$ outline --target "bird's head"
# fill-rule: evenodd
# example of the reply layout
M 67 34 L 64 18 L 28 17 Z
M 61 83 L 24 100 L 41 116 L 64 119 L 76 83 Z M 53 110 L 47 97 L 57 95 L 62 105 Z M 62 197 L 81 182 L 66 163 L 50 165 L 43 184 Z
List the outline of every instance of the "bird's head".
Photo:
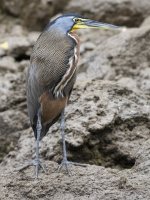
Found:
M 71 14 L 66 14 L 57 18 L 53 21 L 50 23 L 51 27 L 55 27 L 55 28 L 59 29 L 64 32 L 72 32 L 78 29 L 94 28 L 95 29 L 116 29 L 119 27 L 111 24 L 109 24 L 100 22 L 85 18 L 80 16 L 81 15 Z

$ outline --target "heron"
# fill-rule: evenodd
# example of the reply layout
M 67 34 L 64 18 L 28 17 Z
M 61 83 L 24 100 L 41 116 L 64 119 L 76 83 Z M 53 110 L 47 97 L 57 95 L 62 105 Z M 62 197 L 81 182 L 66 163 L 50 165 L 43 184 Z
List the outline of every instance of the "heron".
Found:
M 59 168 L 64 167 L 67 169 L 70 162 L 67 160 L 67 156 L 65 140 L 65 108 L 68 102 L 76 79 L 77 73 L 77 65 L 79 58 L 80 51 L 79 53 L 80 42 L 79 37 L 77 34 L 77 30 L 80 29 L 90 28 L 95 29 L 114 29 L 118 28 L 117 26 L 110 24 L 100 22 L 83 17 L 77 14 L 65 14 L 58 17 L 52 21 L 50 21 L 38 38 L 33 48 L 30 60 L 30 65 L 28 69 L 27 78 L 26 91 L 27 89 L 27 102 L 28 114 L 30 119 L 30 123 L 34 133 L 36 145 L 36 153 L 35 158 L 32 162 L 33 165 L 35 165 L 35 173 L 38 178 L 39 169 L 43 167 L 42 163 L 39 157 L 39 143 L 42 139 L 47 133 L 50 127 L 60 118 L 60 130 L 62 138 L 63 150 L 63 158 Z

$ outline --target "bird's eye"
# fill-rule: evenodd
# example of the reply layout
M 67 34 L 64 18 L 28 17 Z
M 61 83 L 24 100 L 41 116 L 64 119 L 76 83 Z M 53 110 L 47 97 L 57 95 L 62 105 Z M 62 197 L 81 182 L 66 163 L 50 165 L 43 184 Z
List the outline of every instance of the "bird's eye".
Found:
M 78 18 L 75 18 L 74 21 L 76 23 L 80 22 L 82 21 Z

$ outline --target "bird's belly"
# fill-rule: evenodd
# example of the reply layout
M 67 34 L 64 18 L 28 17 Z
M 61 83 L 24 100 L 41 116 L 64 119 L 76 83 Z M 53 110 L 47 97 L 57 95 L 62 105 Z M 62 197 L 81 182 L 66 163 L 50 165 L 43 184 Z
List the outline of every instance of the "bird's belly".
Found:
M 67 97 L 57 98 L 58 99 L 54 98 L 51 98 L 48 92 L 46 92 L 44 93 L 40 96 L 39 100 L 41 107 L 41 116 L 42 124 L 43 124 L 47 125 L 46 124 L 50 123 L 57 118 L 65 107 L 67 103 L 68 98 Z

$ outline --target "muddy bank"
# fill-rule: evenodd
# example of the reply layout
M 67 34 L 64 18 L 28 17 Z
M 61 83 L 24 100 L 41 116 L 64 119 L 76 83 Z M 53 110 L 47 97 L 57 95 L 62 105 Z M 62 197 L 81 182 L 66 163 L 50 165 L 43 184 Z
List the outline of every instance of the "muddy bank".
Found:
M 150 90 L 150 58 L 149 45 L 150 47 L 149 1 L 127 1 L 121 0 L 114 3 L 110 1 L 94 1 L 88 4 L 83 0 L 80 3 L 73 0 L 67 2 L 58 8 L 54 1 L 40 1 L 35 6 L 35 2 L 24 5 L 23 2 L 17 4 L 13 1 L 1 1 L 1 6 L 0 19 L 2 23 L 0 30 L 0 134 L 0 199 L 73 199 L 143 199 L 147 200 L 150 199 L 150 151 L 149 147 L 150 141 L 150 98 L 149 94 Z M 51 128 L 41 144 L 40 153 L 44 163 L 46 164 L 47 174 L 40 172 L 39 180 L 34 180 L 34 169 L 31 167 L 21 172 L 15 172 L 16 168 L 23 165 L 27 161 L 34 157 L 34 137 L 28 120 L 26 105 L 25 82 L 26 73 L 32 48 L 36 40 L 40 33 L 34 30 L 41 30 L 49 17 L 64 11 L 75 11 L 92 18 L 130 27 L 131 28 L 125 28 L 120 31 L 109 31 L 83 30 L 78 32 L 81 40 L 81 57 L 79 63 L 78 77 L 68 106 L 66 109 L 66 138 L 69 160 L 87 164 L 87 167 L 71 166 L 72 176 L 66 175 L 64 171 L 58 173 L 56 170 L 62 158 L 62 149 L 59 125 L 59 121 Z M 33 7 L 38 14 L 33 16 Z M 25 9 L 30 11 L 23 15 Z M 49 4 L 54 5 L 49 8 Z M 20 11 L 24 6 L 24 11 Z M 32 20 L 28 23 L 30 17 Z

